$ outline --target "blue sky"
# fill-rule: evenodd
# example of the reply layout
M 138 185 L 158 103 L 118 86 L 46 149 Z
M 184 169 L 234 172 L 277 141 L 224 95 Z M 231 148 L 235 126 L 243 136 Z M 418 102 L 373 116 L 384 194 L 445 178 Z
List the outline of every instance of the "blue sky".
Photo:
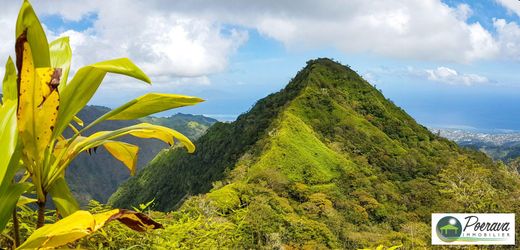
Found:
M 149 74 L 155 83 L 152 88 L 123 77 L 109 77 L 91 103 L 113 107 L 149 91 L 171 92 L 199 96 L 207 100 L 202 105 L 174 110 L 179 112 L 209 115 L 224 120 L 231 120 L 239 114 L 245 112 L 259 99 L 284 87 L 308 59 L 319 57 L 329 57 L 349 65 L 384 92 L 386 96 L 402 107 L 421 123 L 428 126 L 520 130 L 520 51 L 520 1 L 512 0 L 423 0 L 396 0 L 391 3 L 364 1 L 302 1 L 296 6 L 293 1 L 222 1 L 218 3 L 201 0 L 185 2 L 154 0 L 145 5 L 133 0 L 103 1 L 93 0 L 74 3 L 62 1 L 54 5 L 44 2 L 36 2 L 35 7 L 50 34 L 49 39 L 65 35 L 70 36 L 75 56 L 73 67 L 121 56 L 130 57 Z M 6 18 L 15 14 L 16 1 L 4 2 Z M 0 57 L 9 52 L 0 51 Z

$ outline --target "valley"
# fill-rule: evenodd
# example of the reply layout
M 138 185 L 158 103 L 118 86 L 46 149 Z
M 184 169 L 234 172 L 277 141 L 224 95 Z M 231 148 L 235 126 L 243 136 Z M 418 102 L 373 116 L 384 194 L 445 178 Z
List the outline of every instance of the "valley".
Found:
M 82 206 L 88 205 L 89 200 L 94 200 L 105 203 L 113 192 L 115 192 L 118 186 L 131 176 L 128 169 L 119 161 L 114 158 L 102 147 L 89 153 L 85 152 L 79 155 L 71 164 L 66 173 L 68 183 L 73 193 Z M 165 126 L 176 130 L 182 133 L 192 140 L 199 138 L 216 120 L 211 118 L 198 115 L 179 114 L 168 117 L 147 117 L 139 120 L 119 121 L 108 121 L 96 126 L 85 135 L 88 135 L 100 131 L 117 129 L 124 126 L 128 126 L 143 122 Z M 137 162 L 138 171 L 151 161 L 162 150 L 166 150 L 170 147 L 163 142 L 156 140 L 144 140 L 129 136 L 124 136 L 123 141 L 139 146 L 141 150 L 139 152 Z M 83 110 L 79 112 L 78 117 L 86 124 L 87 124 L 109 111 L 109 108 L 98 106 L 86 106 Z M 64 133 L 69 136 L 73 132 L 69 130 Z

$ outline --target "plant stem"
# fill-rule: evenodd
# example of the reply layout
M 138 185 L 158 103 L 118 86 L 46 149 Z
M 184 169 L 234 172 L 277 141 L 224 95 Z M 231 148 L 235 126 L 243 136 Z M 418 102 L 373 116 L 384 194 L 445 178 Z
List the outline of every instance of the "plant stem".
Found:
M 19 228 L 19 222 L 17 216 L 17 208 L 15 207 L 13 211 L 13 224 L 14 242 L 15 244 L 14 248 L 18 247 L 20 245 Z
M 37 224 L 36 228 L 39 228 L 43 226 L 45 221 L 45 202 L 37 202 L 38 206 L 38 215 Z

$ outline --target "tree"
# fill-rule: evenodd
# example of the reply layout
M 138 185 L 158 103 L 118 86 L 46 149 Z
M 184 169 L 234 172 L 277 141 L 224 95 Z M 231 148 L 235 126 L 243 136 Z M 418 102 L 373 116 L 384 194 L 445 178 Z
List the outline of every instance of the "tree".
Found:
M 439 172 L 440 186 L 440 193 L 447 195 L 452 198 L 452 201 L 458 203 L 463 207 L 463 211 L 459 212 L 484 212 L 496 209 L 497 206 L 496 201 L 498 195 L 496 190 L 491 184 L 490 176 L 493 174 L 490 169 L 487 169 L 481 166 L 476 162 L 464 156 L 460 156 L 451 162 Z

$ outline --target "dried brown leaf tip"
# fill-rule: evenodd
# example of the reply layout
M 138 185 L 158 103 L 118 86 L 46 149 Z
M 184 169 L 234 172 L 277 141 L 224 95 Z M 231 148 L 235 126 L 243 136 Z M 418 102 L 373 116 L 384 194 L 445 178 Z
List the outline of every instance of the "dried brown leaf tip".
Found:
M 164 228 L 161 224 L 153 220 L 149 217 L 142 213 L 137 212 L 125 209 L 120 209 L 119 213 L 112 216 L 108 221 L 116 219 L 130 228 L 136 231 L 143 232 L 150 229 L 159 229 Z

